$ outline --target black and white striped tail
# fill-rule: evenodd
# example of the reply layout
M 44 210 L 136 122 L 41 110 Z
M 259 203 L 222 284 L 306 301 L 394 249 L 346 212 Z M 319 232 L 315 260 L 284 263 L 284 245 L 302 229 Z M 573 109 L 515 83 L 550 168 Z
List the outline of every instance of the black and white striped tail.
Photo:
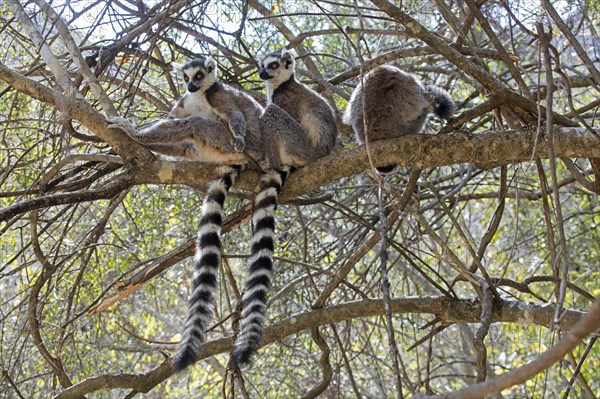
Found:
M 202 207 L 202 216 L 200 222 L 200 229 L 198 233 L 196 254 L 194 258 L 194 273 L 193 288 L 189 303 L 188 315 L 179 349 L 175 359 L 174 366 L 176 371 L 182 370 L 196 361 L 196 354 L 200 345 L 204 342 L 204 332 L 209 325 L 213 312 L 213 301 L 217 284 L 218 270 L 221 259 L 221 231 L 223 216 L 223 205 L 228 192 L 241 170 L 240 166 L 222 167 L 221 176 L 210 183 Z
M 376 168 L 377 172 L 381 175 L 387 175 L 393 173 L 397 171 L 399 167 L 399 165 L 395 164 L 391 164 L 383 166 L 377 167 Z
M 251 254 L 249 262 L 248 273 L 242 298 L 242 307 L 239 325 L 239 331 L 233 347 L 233 367 L 237 369 L 242 365 L 249 362 L 251 356 L 259 346 L 263 334 L 268 292 L 271 282 L 275 234 L 275 215 L 278 193 L 290 172 L 290 168 L 281 172 L 269 171 L 262 176 L 259 182 L 260 190 L 254 201 L 254 211 L 252 220 L 254 228 L 251 244 Z

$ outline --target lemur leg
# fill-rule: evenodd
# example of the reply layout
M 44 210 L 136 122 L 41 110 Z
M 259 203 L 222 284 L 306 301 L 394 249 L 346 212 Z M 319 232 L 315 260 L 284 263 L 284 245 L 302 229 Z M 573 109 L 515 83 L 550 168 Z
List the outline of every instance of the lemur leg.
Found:
M 201 132 L 206 133 L 208 137 L 222 133 L 227 136 L 228 133 L 226 129 L 221 123 L 208 120 L 198 117 L 188 117 L 180 119 L 165 119 L 140 128 L 138 133 L 134 138 L 143 143 L 159 143 L 178 142 L 188 139 L 194 139 L 194 135 Z
M 213 312 L 213 301 L 217 286 L 218 269 L 221 262 L 221 232 L 223 216 L 223 205 L 229 190 L 239 175 L 242 167 L 238 166 L 220 167 L 221 176 L 210 183 L 202 207 L 202 216 L 200 222 L 200 230 L 198 234 L 196 254 L 194 258 L 194 277 L 192 291 L 189 301 L 188 315 L 179 349 L 175 359 L 174 366 L 176 370 L 182 370 L 196 361 L 196 354 L 200 345 L 205 341 L 204 332 L 208 328 Z
M 263 133 L 264 141 L 270 144 L 265 147 L 265 155 L 272 168 L 277 170 L 281 169 L 282 165 L 289 165 L 297 167 L 303 166 L 316 158 L 314 152 L 314 146 L 307 133 L 297 121 L 283 109 L 274 104 L 269 104 L 261 116 L 261 129 Z
M 254 211 L 252 219 L 253 227 L 253 233 L 251 241 L 251 254 L 248 265 L 248 275 L 245 282 L 245 286 L 241 301 L 242 308 L 239 324 L 239 331 L 233 349 L 233 367 L 237 369 L 249 361 L 251 356 L 259 346 L 263 334 L 265 317 L 267 305 L 267 294 L 271 284 L 275 235 L 275 215 L 278 195 L 283 184 L 289 175 L 291 168 L 284 167 L 283 171 L 270 170 L 261 176 L 259 183 L 259 191 L 254 200 Z
M 133 139 L 143 144 L 179 143 L 187 141 L 199 141 L 209 146 L 227 153 L 235 153 L 231 140 L 231 134 L 226 126 L 219 122 L 212 121 L 195 116 L 178 119 L 163 119 L 146 126 L 143 126 L 138 129 L 125 118 L 115 117 L 109 119 L 110 123 L 109 128 L 118 128 L 123 130 Z
M 197 149 L 194 143 L 190 140 L 189 142 L 185 142 L 177 144 L 165 143 L 158 143 L 144 144 L 147 148 L 154 152 L 170 156 L 186 158 L 190 159 L 194 159 L 197 155 Z

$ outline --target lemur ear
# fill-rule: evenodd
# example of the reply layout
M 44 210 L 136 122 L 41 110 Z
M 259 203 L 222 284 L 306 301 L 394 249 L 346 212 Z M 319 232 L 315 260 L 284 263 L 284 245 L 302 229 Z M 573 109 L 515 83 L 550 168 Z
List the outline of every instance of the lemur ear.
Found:
M 182 72 L 184 64 L 180 63 L 173 62 L 169 65 L 171 65 L 173 71 L 180 72 Z
M 293 66 L 294 62 L 294 56 L 292 52 L 288 50 L 284 47 L 281 52 L 281 58 L 284 65 L 287 70 L 291 66 Z
M 207 57 L 204 63 L 204 66 L 208 72 L 211 72 L 217 68 L 217 62 L 211 57 Z

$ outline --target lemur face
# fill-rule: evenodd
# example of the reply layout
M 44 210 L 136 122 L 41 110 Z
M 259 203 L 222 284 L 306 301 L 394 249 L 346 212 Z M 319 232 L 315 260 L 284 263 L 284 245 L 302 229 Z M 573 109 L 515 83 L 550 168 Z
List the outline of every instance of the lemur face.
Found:
M 260 61 L 260 68 L 259 77 L 262 79 L 271 83 L 281 83 L 288 80 L 294 74 L 294 59 L 291 53 L 285 51 L 281 53 L 271 53 Z
M 200 90 L 203 92 L 211 86 L 216 80 L 217 65 L 215 60 L 210 57 L 208 58 L 201 58 L 195 59 L 184 65 L 181 70 L 183 74 L 184 81 L 187 89 L 191 94 Z

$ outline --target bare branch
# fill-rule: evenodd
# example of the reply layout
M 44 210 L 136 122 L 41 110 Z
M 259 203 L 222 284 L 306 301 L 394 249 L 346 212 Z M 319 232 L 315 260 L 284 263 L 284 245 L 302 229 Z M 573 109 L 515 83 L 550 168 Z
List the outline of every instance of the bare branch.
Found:
M 425 399 L 454 399 L 483 397 L 498 393 L 507 388 L 523 383 L 537 374 L 551 366 L 554 362 L 558 361 L 579 344 L 591 333 L 600 328 L 600 299 L 597 299 L 592 305 L 588 312 L 579 320 L 557 344 L 543 353 L 535 360 L 491 380 L 470 386 L 466 388 L 447 394 L 421 398 Z
M 336 323 L 344 320 L 381 315 L 385 313 L 383 300 L 363 300 L 297 314 L 273 324 L 265 329 L 263 345 L 272 343 L 310 327 Z M 173 358 L 169 358 L 158 367 L 146 373 L 137 375 L 129 374 L 108 375 L 90 378 L 67 389 L 57 395 L 52 399 L 70 399 L 103 389 L 127 388 L 135 389 L 139 392 L 147 392 L 174 373 L 172 364 Z M 391 299 L 391 308 L 393 313 L 423 313 L 436 314 L 446 322 L 455 323 L 471 322 L 476 323 L 480 321 L 481 308 L 476 303 L 466 300 L 456 300 L 442 297 L 432 298 L 421 298 Z M 551 305 L 542 306 L 513 301 L 508 301 L 493 310 L 491 322 L 506 322 L 533 323 L 547 327 L 551 325 L 555 307 Z M 204 359 L 216 354 L 230 351 L 232 346 L 231 337 L 208 342 L 201 346 L 197 358 Z M 561 321 L 563 328 L 568 329 L 576 323 L 583 313 L 575 311 L 566 311 Z

